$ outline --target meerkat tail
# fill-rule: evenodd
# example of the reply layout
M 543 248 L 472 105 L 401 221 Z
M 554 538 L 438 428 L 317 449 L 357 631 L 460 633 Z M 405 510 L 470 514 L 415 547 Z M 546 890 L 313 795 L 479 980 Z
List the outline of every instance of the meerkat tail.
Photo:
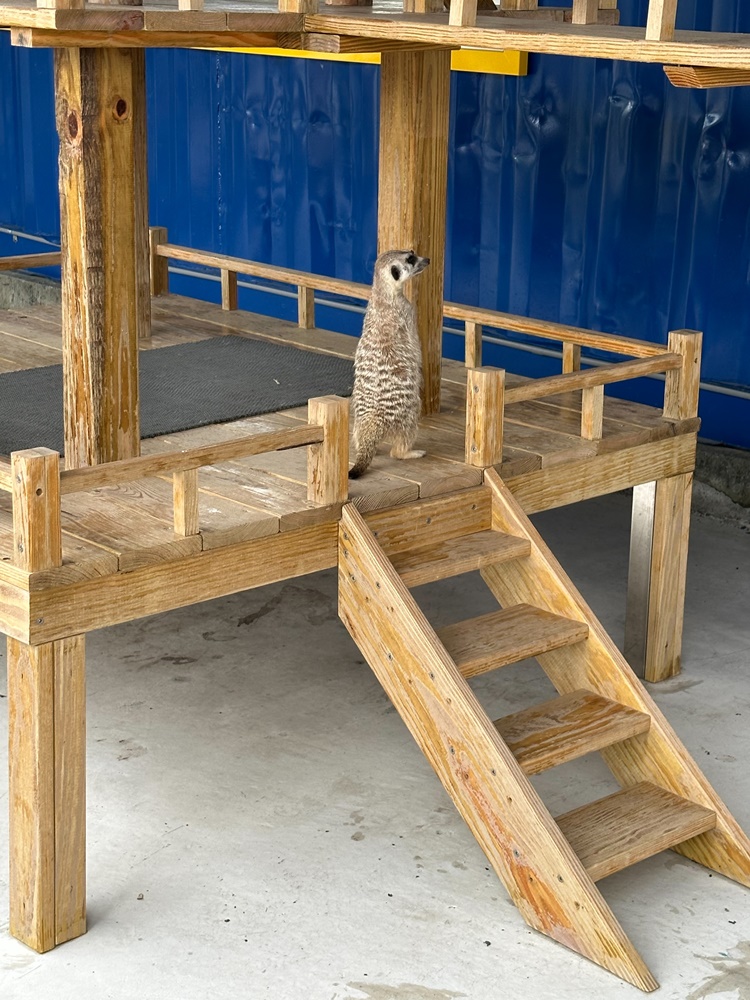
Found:
M 354 434 L 354 440 L 356 452 L 355 462 L 348 474 L 350 479 L 355 479 L 361 476 L 370 465 L 374 457 L 377 445 L 382 435 L 378 420 L 370 418 L 355 423 Z

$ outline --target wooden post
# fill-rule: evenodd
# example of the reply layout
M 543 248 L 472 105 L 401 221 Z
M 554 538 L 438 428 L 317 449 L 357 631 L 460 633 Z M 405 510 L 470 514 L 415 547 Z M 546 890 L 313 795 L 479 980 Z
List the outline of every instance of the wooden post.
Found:
M 681 654 L 693 473 L 684 474 L 634 487 L 631 533 L 630 561 L 625 632 L 625 653 L 634 669 L 649 681 L 656 682 L 678 674 L 681 668 Z M 668 419 L 686 419 L 697 415 L 700 374 L 701 333 L 693 331 L 676 331 L 669 334 L 668 350 L 683 355 L 683 366 L 666 374 L 664 416 Z
M 150 280 L 150 290 L 152 296 L 167 295 L 169 291 L 168 259 L 158 254 L 157 247 L 168 242 L 167 228 L 162 227 L 150 227 L 149 234 Z
M 668 41 L 673 40 L 676 18 L 677 0 L 650 0 L 649 4 L 645 40 Z
M 33 646 L 8 638 L 9 780 L 10 934 L 41 953 L 85 932 L 85 709 L 84 640 L 81 636 Z M 61 565 L 59 455 L 44 448 L 12 454 L 14 565 L 29 572 Z
M 449 113 L 450 54 L 448 50 L 429 51 L 394 51 L 382 52 L 381 72 L 378 252 L 395 249 L 413 249 L 415 253 L 431 258 L 430 266 L 407 286 L 416 308 L 423 359 L 423 412 L 428 415 L 439 411 L 442 343 L 443 295 Z
M 603 424 L 604 386 L 601 385 L 582 390 L 581 437 L 587 440 L 598 440 L 602 438 Z
M 151 339 L 150 252 L 148 216 L 147 110 L 145 47 L 132 51 L 133 67 L 133 121 L 135 158 L 134 162 L 135 170 L 134 184 L 135 200 L 134 235 L 135 275 L 137 300 L 136 319 L 139 341 Z
M 190 536 L 199 534 L 198 468 L 173 473 L 173 509 L 174 529 L 175 533 L 181 536 Z
M 145 130 L 135 121 L 141 110 L 143 60 L 128 48 L 61 48 L 55 50 L 56 121 L 60 140 L 59 173 L 61 216 L 65 438 L 66 464 L 71 468 L 136 456 L 140 447 L 138 396 L 138 323 L 146 276 L 145 268 L 137 267 L 133 249 L 146 231 L 137 215 L 145 210 L 141 181 L 136 182 L 136 162 L 145 160 Z
M 445 10 L 444 0 L 404 0 L 403 9 L 405 13 L 441 13 Z M 332 0 L 326 0 L 329 4 Z
M 476 23 L 477 7 L 477 0 L 451 0 L 449 14 L 449 24 L 456 26 L 474 26 Z
M 504 393 L 505 379 L 505 371 L 501 369 L 483 368 L 467 372 L 465 462 L 469 465 L 484 468 L 501 463 L 503 458 Z
M 237 272 L 225 269 L 221 269 L 221 287 L 222 309 L 228 311 L 233 311 L 238 309 L 238 277 Z
M 348 496 L 349 414 L 349 400 L 334 396 L 311 398 L 308 403 L 308 422 L 312 425 L 321 425 L 324 429 L 324 439 L 322 443 L 310 445 L 308 449 L 308 500 L 321 505 L 326 505 L 344 502 Z
M 482 334 L 483 328 L 481 324 L 468 320 L 465 323 L 465 364 L 467 368 L 482 368 Z
M 315 326 L 315 306 L 314 297 L 315 291 L 313 287 L 298 286 L 298 327 L 305 329 L 313 329 Z
M 581 366 L 581 349 L 580 345 L 567 342 L 563 342 L 562 369 L 562 373 L 569 373 L 580 370 Z
M 598 20 L 599 0 L 573 0 L 572 19 L 572 24 L 596 24 Z

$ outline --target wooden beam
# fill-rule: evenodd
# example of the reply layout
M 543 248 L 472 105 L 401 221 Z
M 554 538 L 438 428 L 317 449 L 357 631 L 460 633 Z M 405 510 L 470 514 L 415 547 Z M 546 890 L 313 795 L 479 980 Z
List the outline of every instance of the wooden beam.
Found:
M 599 16 L 599 0 L 573 0 L 572 13 L 572 23 L 577 24 L 597 24 Z
M 155 48 L 260 48 L 277 47 L 279 43 L 277 32 L 181 31 L 156 30 L 120 31 L 110 33 L 103 31 L 69 30 L 23 27 L 11 29 L 11 41 L 14 46 L 30 48 L 39 47 L 61 49 L 73 48 L 102 49 L 124 48 L 131 49 L 144 47 Z
M 236 272 L 230 270 L 222 269 L 221 274 L 221 295 L 222 309 L 226 311 L 235 311 L 238 307 L 238 276 Z
M 677 87 L 702 89 L 733 86 L 745 86 L 750 85 L 750 70 L 737 70 L 696 66 L 664 66 L 664 71 L 671 83 Z
M 444 249 L 446 228 L 447 160 L 449 116 L 450 54 L 447 50 L 417 52 L 384 52 L 381 61 L 380 151 L 378 219 L 378 253 L 393 249 L 413 249 L 415 253 L 431 258 L 431 265 L 408 290 L 415 304 L 423 358 L 423 409 L 426 414 L 438 412 L 440 407 Z
M 147 131 L 147 110 L 145 50 L 139 49 L 132 52 L 133 78 L 133 125 L 135 158 L 134 201 L 134 258 L 136 293 L 136 322 L 139 341 L 149 340 L 151 336 L 150 257 L 148 180 Z
M 47 252 L 46 253 L 19 255 L 10 257 L 0 258 L 0 271 L 4 271 L 30 269 L 59 265 L 61 261 L 61 256 L 59 252 Z
M 646 29 L 646 40 L 671 41 L 674 37 L 677 4 L 677 0 L 649 0 L 648 15 Z
M 150 290 L 152 296 L 167 295 L 169 291 L 168 259 L 158 253 L 158 247 L 167 242 L 167 229 L 163 227 L 150 227 L 149 234 L 150 278 Z
M 60 140 L 59 173 L 61 211 L 65 452 L 68 467 L 90 465 L 138 455 L 140 446 L 138 395 L 138 319 L 146 268 L 137 268 L 133 249 L 144 231 L 137 217 L 135 162 L 147 152 L 137 144 L 144 134 L 133 118 L 141 111 L 141 83 L 135 79 L 144 66 L 131 51 L 64 49 L 55 52 L 56 121 Z
M 85 932 L 85 699 L 83 638 L 79 637 L 33 646 L 8 638 L 8 658 L 10 849 L 10 934 L 41 953 Z M 13 564 L 23 571 L 32 572 L 62 565 L 59 456 L 45 448 L 12 454 L 14 544 Z

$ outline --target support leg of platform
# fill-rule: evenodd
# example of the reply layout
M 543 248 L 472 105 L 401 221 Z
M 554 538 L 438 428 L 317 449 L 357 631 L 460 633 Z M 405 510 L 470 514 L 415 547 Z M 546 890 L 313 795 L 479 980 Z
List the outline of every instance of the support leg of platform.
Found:
M 423 357 L 423 409 L 426 414 L 439 412 L 442 344 L 443 273 L 446 224 L 447 162 L 449 115 L 450 51 L 390 51 L 382 53 L 381 70 L 378 252 L 394 249 L 413 249 L 418 255 L 429 257 L 432 263 L 415 281 L 409 293 L 415 302 Z
M 55 100 L 59 142 L 62 271 L 65 443 L 68 467 L 96 464 L 138 455 L 140 444 L 138 401 L 138 334 L 145 321 L 145 298 L 148 294 L 147 251 L 147 226 L 141 217 L 146 210 L 145 183 L 139 164 L 146 162 L 145 129 L 142 125 L 144 59 L 131 49 L 105 48 L 63 48 L 55 50 Z
M 85 713 L 84 636 L 80 636 L 34 647 L 8 638 L 10 909 L 10 934 L 41 953 L 86 932 L 85 893 Z
M 638 674 L 653 682 L 664 680 L 680 672 L 691 499 L 693 475 L 689 473 L 634 487 L 633 494 L 630 564 L 625 637 L 625 655 Z

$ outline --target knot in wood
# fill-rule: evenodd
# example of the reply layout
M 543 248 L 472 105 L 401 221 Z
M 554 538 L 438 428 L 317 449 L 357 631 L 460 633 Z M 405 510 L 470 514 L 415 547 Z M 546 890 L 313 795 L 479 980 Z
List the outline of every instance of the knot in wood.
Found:
M 113 116 L 117 121 L 122 122 L 126 120 L 129 116 L 130 110 L 128 102 L 123 97 L 119 97 L 115 99 L 113 107 Z

